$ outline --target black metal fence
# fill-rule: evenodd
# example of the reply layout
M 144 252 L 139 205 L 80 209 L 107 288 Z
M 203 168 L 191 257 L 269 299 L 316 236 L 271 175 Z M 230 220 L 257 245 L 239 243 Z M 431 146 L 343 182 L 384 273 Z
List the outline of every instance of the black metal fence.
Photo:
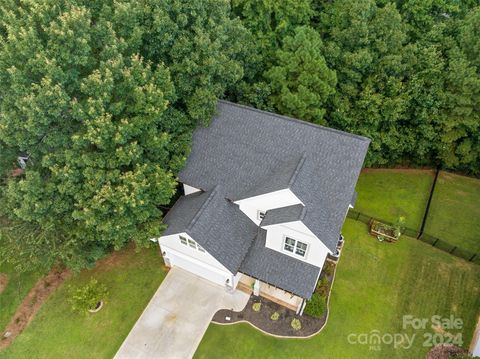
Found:
M 409 228 L 404 228 L 402 232 L 406 236 L 417 239 L 443 251 L 458 257 L 466 260 L 480 265 L 480 254 L 472 252 L 457 246 L 455 246 L 439 238 L 435 237 L 423 232 Z M 347 214 L 347 217 L 364 223 L 369 224 L 372 220 L 376 220 L 386 224 L 392 225 L 392 223 L 388 221 L 381 219 L 369 216 L 354 210 L 350 209 Z

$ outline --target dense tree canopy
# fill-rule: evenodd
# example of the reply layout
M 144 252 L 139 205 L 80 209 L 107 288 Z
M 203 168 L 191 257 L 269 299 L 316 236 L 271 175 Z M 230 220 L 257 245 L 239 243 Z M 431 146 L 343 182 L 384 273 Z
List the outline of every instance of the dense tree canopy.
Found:
M 286 36 L 281 49 L 277 50 L 273 66 L 266 72 L 265 77 L 271 88 L 271 106 L 277 109 L 286 115 L 299 118 L 319 124 L 323 124 L 323 119 L 325 112 L 323 107 L 329 96 L 335 92 L 336 78 L 335 72 L 329 69 L 322 54 L 324 48 L 320 35 L 312 29 L 307 27 L 297 27 L 293 36 Z
M 253 77 L 245 77 L 229 95 L 234 100 L 315 122 L 319 120 L 304 108 L 316 108 L 316 112 L 324 114 L 322 120 L 328 126 L 368 136 L 372 142 L 367 158 L 367 165 L 421 165 L 438 166 L 478 174 L 480 170 L 479 124 L 480 10 L 476 1 L 420 0 L 299 1 L 295 7 L 287 1 L 285 6 L 273 6 L 270 1 L 236 0 L 233 9 L 251 33 L 260 58 L 255 58 L 258 71 Z M 311 26 L 321 38 L 317 41 L 304 41 L 300 50 L 305 53 L 316 53 L 326 59 L 326 66 L 318 65 L 314 71 L 298 65 L 296 74 L 291 71 L 300 55 L 291 51 L 292 38 L 298 38 L 298 26 Z M 334 91 L 326 93 L 324 87 L 303 86 L 302 81 L 308 72 L 313 79 L 328 77 L 333 70 L 337 79 Z M 263 16 L 252 16 L 254 10 Z
M 188 155 L 193 128 L 207 125 L 215 110 L 216 99 L 222 97 L 372 138 L 366 165 L 430 165 L 478 174 L 480 170 L 480 8 L 475 0 L 341 0 L 329 1 L 307 0 L 164 0 L 3 0 L 0 6 L 0 218 L 7 221 L 0 232 L 0 259 L 14 262 L 20 269 L 33 265 L 49 267 L 59 261 L 78 269 L 89 265 L 114 248 L 122 248 L 130 239 L 143 246 L 162 232 L 160 206 L 168 204 L 175 192 L 177 173 Z M 24 173 L 18 172 L 17 156 L 29 157 Z
M 228 3 L 209 0 L 192 2 L 172 1 L 41 0 L 20 2 L 7 0 L 0 5 L 0 149 L 2 156 L 0 172 L 6 180 L 1 190 L 2 209 L 10 224 L 2 228 L 0 259 L 13 261 L 18 267 L 38 265 L 48 267 L 60 260 L 74 269 L 89 265 L 113 248 L 120 248 L 133 239 L 138 245 L 146 245 L 162 231 L 160 205 L 168 204 L 176 189 L 175 175 L 188 154 L 191 133 L 195 126 L 207 124 L 214 112 L 216 100 L 230 84 L 242 76 L 242 66 L 235 60 L 238 49 L 235 33 L 244 31 L 238 21 L 230 20 Z M 10 176 L 20 153 L 29 157 L 24 176 Z

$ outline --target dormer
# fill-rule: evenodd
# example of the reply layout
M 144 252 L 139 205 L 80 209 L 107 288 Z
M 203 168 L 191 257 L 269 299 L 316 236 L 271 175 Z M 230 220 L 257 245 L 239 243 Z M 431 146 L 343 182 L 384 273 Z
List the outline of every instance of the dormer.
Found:
M 256 185 L 248 189 L 245 193 L 238 196 L 234 202 L 239 205 L 240 209 L 254 222 L 259 225 L 268 210 L 298 205 L 304 206 L 304 203 L 292 192 L 291 187 L 302 167 L 305 161 L 305 152 L 282 162 L 266 176 L 258 181 Z
M 234 203 L 238 205 L 241 211 L 251 219 L 256 225 L 260 225 L 265 215 L 269 210 L 297 205 L 303 206 L 302 202 L 289 188 L 256 196 L 235 201 Z
M 307 208 L 300 204 L 279 208 L 267 211 L 263 219 L 260 224 L 261 229 L 267 230 L 265 246 L 283 254 L 316 266 L 322 267 L 326 257 L 330 251 L 323 243 L 302 221 L 306 214 Z

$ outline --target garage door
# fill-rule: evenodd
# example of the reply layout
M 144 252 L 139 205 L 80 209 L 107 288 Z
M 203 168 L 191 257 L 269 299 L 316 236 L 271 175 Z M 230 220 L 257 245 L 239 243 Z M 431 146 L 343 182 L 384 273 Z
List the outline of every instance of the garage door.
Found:
M 226 286 L 225 285 L 226 280 L 231 278 L 230 273 L 222 271 L 199 261 L 193 258 L 191 258 L 180 253 L 170 249 L 166 254 L 165 261 L 169 260 L 171 266 L 177 266 L 222 286 Z

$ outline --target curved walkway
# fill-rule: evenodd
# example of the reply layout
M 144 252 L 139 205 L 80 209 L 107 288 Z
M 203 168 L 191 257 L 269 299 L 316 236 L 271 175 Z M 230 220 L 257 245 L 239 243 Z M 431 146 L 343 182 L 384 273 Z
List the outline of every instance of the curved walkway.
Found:
M 230 293 L 226 292 L 225 288 L 214 284 L 180 268 L 174 266 L 169 272 L 157 291 L 121 346 L 116 355 L 115 359 L 132 359 L 149 358 L 175 359 L 192 358 L 215 312 L 221 309 L 231 309 L 239 312 L 244 308 L 250 295 L 237 291 Z

